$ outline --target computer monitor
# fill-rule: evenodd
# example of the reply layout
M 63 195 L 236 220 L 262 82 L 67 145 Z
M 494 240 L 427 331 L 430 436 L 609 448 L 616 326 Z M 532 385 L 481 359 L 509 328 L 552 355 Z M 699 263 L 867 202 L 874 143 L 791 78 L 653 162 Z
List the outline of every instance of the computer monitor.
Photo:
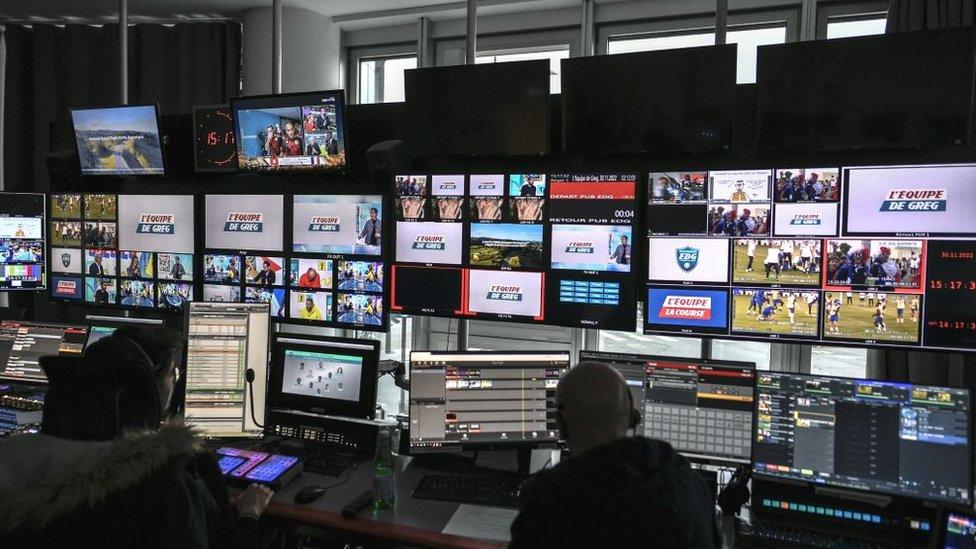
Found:
M 88 335 L 88 328 L 83 326 L 55 323 L 49 323 L 2 320 L 0 324 L 0 379 L 20 381 L 47 382 L 46 378 L 39 364 L 40 357 L 53 355 L 64 356 L 76 356 L 82 354 Z
M 415 351 L 410 356 L 411 380 L 410 405 L 410 448 L 413 453 L 456 451 L 471 449 L 555 447 L 559 441 L 559 432 L 556 424 L 555 391 L 560 377 L 570 369 L 569 351 L 451 352 Z
M 164 321 L 160 319 L 137 318 L 94 315 L 87 315 L 85 319 L 89 326 L 89 331 L 87 340 L 85 346 L 86 349 L 97 341 L 111 335 L 118 329 L 124 326 L 137 326 L 160 327 L 164 326 Z
M 108 108 L 80 109 L 71 109 L 71 115 L 82 175 L 164 175 L 164 165 L 156 105 L 128 105 Z
M 678 451 L 694 460 L 719 463 L 749 463 L 751 452 L 750 444 L 753 421 L 753 394 L 755 367 L 753 363 L 589 351 L 580 351 L 579 362 L 590 361 L 608 364 L 622 374 L 626 381 L 642 418 L 637 430 L 639 434 L 668 442 Z
M 273 337 L 268 396 L 268 407 L 280 411 L 294 411 L 311 414 L 372 420 L 376 404 L 377 376 L 380 349 L 379 341 L 375 340 L 318 337 L 308 335 L 278 333 Z
M 207 437 L 256 437 L 261 435 L 264 421 L 270 322 L 268 303 L 229 303 L 191 302 L 188 307 L 185 406 L 184 411 L 187 423 L 201 430 Z M 254 380 L 249 389 L 246 376 L 249 369 L 254 371 Z
M 25 290 L 31 291 L 45 288 L 46 268 L 45 253 L 46 242 L 45 227 L 45 194 L 36 193 L 0 193 L 0 291 Z
M 972 498 L 972 461 L 970 391 L 965 389 L 800 374 L 759 372 L 756 385 L 756 426 L 753 444 L 753 470 L 760 477 L 882 493 L 910 498 L 968 505 Z
M 945 510 L 944 517 L 939 542 L 937 547 L 941 549 L 976 549 L 976 515 L 972 512 L 964 512 L 953 510 Z

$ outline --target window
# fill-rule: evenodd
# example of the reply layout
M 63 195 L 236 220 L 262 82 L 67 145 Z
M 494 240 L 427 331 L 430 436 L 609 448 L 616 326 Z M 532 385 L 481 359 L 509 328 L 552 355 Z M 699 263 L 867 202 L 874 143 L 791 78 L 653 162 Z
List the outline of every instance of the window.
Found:
M 886 27 L 886 15 L 882 15 L 843 17 L 829 18 L 827 24 L 827 39 L 843 38 L 884 34 Z
M 417 58 L 415 53 L 408 56 L 365 58 L 359 60 L 358 104 L 393 102 L 404 102 L 404 70 L 417 68 Z
M 763 45 L 786 43 L 787 28 L 785 23 L 770 26 L 737 28 L 730 26 L 727 36 L 727 44 L 737 44 L 737 75 L 736 80 L 738 84 L 756 83 L 757 47 Z M 715 40 L 714 31 L 710 30 L 699 31 L 679 34 L 662 34 L 654 36 L 610 38 L 607 50 L 609 54 L 662 50 L 680 48 L 713 45 Z
M 568 45 L 559 47 L 528 51 L 522 51 L 484 52 L 477 55 L 475 64 L 483 64 L 544 59 L 550 61 L 550 93 L 555 94 L 561 92 L 561 60 L 570 58 L 570 50 Z
M 816 375 L 825 375 L 855 378 L 867 378 L 867 349 L 855 347 L 841 347 L 811 346 L 810 373 Z
M 599 330 L 598 350 L 611 352 L 696 358 L 701 358 L 702 340 L 698 338 L 679 336 L 657 335 L 646 335 L 635 333 L 604 330 Z M 642 312 L 643 304 L 639 304 L 637 316 L 637 326 L 643 326 L 643 316 Z
M 756 370 L 770 370 L 770 361 L 771 347 L 770 343 L 755 341 L 742 341 L 718 339 L 712 340 L 711 354 L 710 358 L 720 360 L 741 361 L 755 363 Z

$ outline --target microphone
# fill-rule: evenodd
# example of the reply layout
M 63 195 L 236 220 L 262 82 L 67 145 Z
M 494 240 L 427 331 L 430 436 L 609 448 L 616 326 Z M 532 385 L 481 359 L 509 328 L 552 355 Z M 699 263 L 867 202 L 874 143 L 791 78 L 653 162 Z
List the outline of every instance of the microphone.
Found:
M 248 388 L 250 407 L 250 412 L 253 423 L 262 429 L 264 429 L 264 425 L 258 422 L 256 418 L 254 405 L 253 384 L 255 377 L 255 371 L 251 368 L 247 368 L 245 372 L 245 378 Z

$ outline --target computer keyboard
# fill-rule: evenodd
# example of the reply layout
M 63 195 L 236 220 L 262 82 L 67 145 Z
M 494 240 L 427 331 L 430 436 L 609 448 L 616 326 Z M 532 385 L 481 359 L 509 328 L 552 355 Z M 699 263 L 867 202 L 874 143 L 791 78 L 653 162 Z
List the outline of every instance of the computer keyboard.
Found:
M 829 533 L 817 530 L 761 520 L 753 520 L 751 524 L 745 525 L 736 537 L 736 547 L 761 548 L 799 547 L 823 549 L 891 549 L 911 546 L 856 538 L 836 533 Z
M 303 470 L 307 472 L 329 476 L 340 476 L 357 465 L 362 460 L 347 450 L 321 444 L 299 446 L 286 442 L 275 442 L 261 445 L 261 451 L 300 457 L 304 462 Z
M 455 475 L 427 474 L 412 494 L 415 498 L 504 507 L 518 507 L 518 501 L 524 479 L 519 477 L 459 476 Z

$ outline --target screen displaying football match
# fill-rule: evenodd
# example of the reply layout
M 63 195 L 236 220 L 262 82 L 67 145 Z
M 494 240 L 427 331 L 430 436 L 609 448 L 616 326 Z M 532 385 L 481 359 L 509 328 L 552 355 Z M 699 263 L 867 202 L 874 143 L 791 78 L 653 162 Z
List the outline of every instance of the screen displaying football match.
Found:
M 320 92 L 232 99 L 232 104 L 236 134 L 238 168 L 245 171 L 277 171 L 302 170 L 341 171 L 347 166 L 344 94 L 342 90 Z
M 82 175 L 162 175 L 164 171 L 163 159 L 156 107 L 151 105 L 90 109 L 72 109 L 71 114 L 75 138 Z

